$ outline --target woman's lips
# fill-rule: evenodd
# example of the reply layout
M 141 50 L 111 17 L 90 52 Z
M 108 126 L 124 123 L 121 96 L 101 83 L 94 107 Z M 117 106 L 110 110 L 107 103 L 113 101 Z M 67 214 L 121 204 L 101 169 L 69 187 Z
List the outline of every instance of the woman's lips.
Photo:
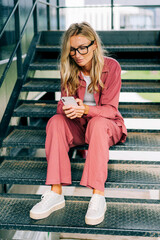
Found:
M 84 59 L 76 59 L 76 63 L 81 63 L 83 60 Z

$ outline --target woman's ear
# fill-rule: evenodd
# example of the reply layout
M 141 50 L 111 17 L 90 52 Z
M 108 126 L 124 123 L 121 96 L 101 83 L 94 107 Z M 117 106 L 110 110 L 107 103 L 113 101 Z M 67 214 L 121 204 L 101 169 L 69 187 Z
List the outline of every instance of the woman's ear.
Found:
M 94 41 L 93 48 L 94 51 L 97 47 L 97 43 L 98 42 Z

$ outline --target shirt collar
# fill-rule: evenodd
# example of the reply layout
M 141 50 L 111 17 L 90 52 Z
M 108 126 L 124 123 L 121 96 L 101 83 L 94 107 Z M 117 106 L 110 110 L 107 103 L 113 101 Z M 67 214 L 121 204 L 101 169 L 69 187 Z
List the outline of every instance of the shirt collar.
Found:
M 107 57 L 104 57 L 104 67 L 103 65 L 102 73 L 108 72 L 109 70 L 107 62 Z M 80 70 L 79 74 L 79 78 L 82 80 L 84 80 L 84 78 L 82 73 Z

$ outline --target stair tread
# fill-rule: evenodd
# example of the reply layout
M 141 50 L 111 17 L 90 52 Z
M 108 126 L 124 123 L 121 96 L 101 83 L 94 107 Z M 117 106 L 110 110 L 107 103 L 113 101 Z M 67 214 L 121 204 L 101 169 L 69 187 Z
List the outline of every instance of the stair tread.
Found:
M 51 60 L 53 61 L 49 61 L 35 62 L 31 63 L 29 68 L 32 70 L 58 70 L 58 61 L 56 60 Z
M 124 59 L 120 59 L 118 60 L 121 66 L 122 70 L 153 70 L 151 71 L 156 70 L 160 70 L 160 62 L 157 60 L 156 60 L 150 59 L 152 60 L 147 59 L 147 62 L 145 59 L 145 61 L 137 59 L 131 60 L 132 59 L 128 59 L 122 60 Z
M 147 61 L 143 60 L 136 59 L 132 60 L 128 59 L 122 60 L 124 59 L 120 59 L 118 60 L 121 66 L 122 70 L 160 70 L 160 63 L 158 60 L 150 59 L 152 60 L 147 59 Z M 47 60 L 42 60 L 44 61 L 34 62 L 31 64 L 30 65 L 30 69 L 33 70 L 57 70 L 59 69 L 58 65 L 58 61 L 56 60 L 49 61 Z
M 135 92 L 133 91 L 140 92 L 160 92 L 160 80 L 135 80 L 133 79 L 129 80 L 124 79 L 126 80 L 122 80 L 122 83 L 121 92 Z M 30 78 L 32 79 L 28 79 L 27 83 L 25 83 L 22 89 L 22 91 L 46 91 L 51 92 L 60 91 L 60 79 L 52 79 Z
M 103 222 L 96 226 L 90 226 L 85 224 L 84 219 L 87 209 L 90 198 L 86 197 L 65 197 L 66 201 L 66 205 L 64 208 L 54 212 L 47 218 L 42 220 L 36 220 L 30 219 L 29 214 L 30 209 L 38 202 L 40 201 L 40 196 L 12 195 L 7 195 L 5 196 L 1 194 L 0 197 L 0 228 L 11 229 L 28 230 L 39 231 L 56 232 L 83 233 L 102 234 L 143 236 L 153 236 L 157 237 L 160 236 L 160 210 L 159 205 L 160 201 L 156 200 L 126 199 L 119 199 L 107 198 L 107 210 L 105 214 L 105 218 Z
M 136 164 L 128 163 L 113 163 L 115 164 L 109 162 L 108 172 L 108 176 L 107 181 L 105 185 L 106 188 L 127 188 L 150 189 L 160 189 L 160 174 L 159 176 L 160 168 L 160 164 L 152 163 L 148 164 L 144 162 L 142 164 L 137 162 Z M 4 160 L 0 166 L 0 177 L 1 175 L 0 182 L 2 184 L 31 184 L 31 185 L 35 184 L 40 185 L 40 184 L 44 185 L 45 184 L 47 168 L 47 162 L 41 161 L 35 161 L 13 160 Z M 76 159 L 71 163 L 72 175 L 72 186 L 79 186 L 80 181 L 83 171 L 84 163 L 76 163 Z
M 144 51 L 159 52 L 160 50 L 160 46 L 150 45 L 103 45 L 103 48 L 106 50 L 115 51 L 113 50 L 120 51 L 135 51 L 140 52 Z M 61 48 L 61 46 L 57 45 L 37 45 L 36 47 L 37 51 L 43 51 L 60 52 Z
M 135 92 L 133 91 L 138 92 L 160 92 L 160 80 L 140 80 L 130 79 L 132 80 L 128 79 L 124 79 L 123 81 L 122 79 L 122 84 L 121 91 L 124 92 Z
M 113 150 L 127 150 L 152 151 L 159 151 L 160 149 L 160 137 L 159 130 L 150 130 L 152 131 L 146 130 L 128 130 L 128 135 L 127 139 L 125 143 L 119 143 L 116 145 L 111 147 L 110 149 Z M 4 139 L 3 144 L 4 147 L 9 146 L 11 147 L 16 146 L 34 147 L 37 148 L 44 148 L 45 142 L 45 130 L 41 129 L 42 130 L 32 128 L 20 129 L 16 128 Z M 77 149 L 87 149 L 89 145 L 85 144 L 87 145 L 76 146 Z
M 120 103 L 119 106 L 119 110 L 124 118 L 160 118 L 160 103 L 143 103 L 139 102 L 141 103 Z M 55 114 L 56 114 L 57 105 L 55 104 L 44 103 L 46 102 L 43 103 L 27 103 L 29 104 L 25 103 L 22 104 L 14 110 L 14 116 L 19 116 L 28 117 L 26 116 L 35 117 L 51 117 Z

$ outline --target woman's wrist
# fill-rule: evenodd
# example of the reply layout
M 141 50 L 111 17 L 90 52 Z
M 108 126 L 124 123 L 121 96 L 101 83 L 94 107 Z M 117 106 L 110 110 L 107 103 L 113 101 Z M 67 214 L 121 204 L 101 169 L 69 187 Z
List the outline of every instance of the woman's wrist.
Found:
M 84 104 L 85 108 L 84 110 L 84 114 L 88 114 L 89 110 L 89 106 Z

